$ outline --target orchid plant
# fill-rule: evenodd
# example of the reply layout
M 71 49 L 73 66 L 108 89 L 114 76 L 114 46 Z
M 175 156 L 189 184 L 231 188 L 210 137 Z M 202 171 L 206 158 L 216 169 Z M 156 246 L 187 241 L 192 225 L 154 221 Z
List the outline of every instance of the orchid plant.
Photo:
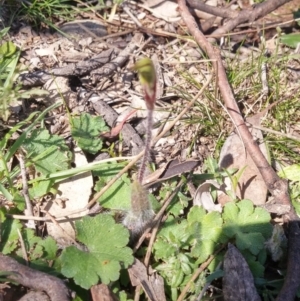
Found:
M 156 99 L 156 81 L 157 83 L 155 68 L 151 59 L 147 58 L 137 61 L 133 68 L 138 72 L 139 80 L 142 86 L 144 93 L 144 99 L 146 103 L 147 111 L 147 125 L 146 132 L 145 151 L 139 168 L 137 180 L 134 179 L 131 190 L 131 209 L 126 216 L 123 223 L 130 231 L 133 237 L 141 233 L 153 218 L 154 212 L 148 197 L 148 194 L 142 186 L 145 174 L 146 166 L 149 160 L 151 145 L 153 121 L 153 115 Z

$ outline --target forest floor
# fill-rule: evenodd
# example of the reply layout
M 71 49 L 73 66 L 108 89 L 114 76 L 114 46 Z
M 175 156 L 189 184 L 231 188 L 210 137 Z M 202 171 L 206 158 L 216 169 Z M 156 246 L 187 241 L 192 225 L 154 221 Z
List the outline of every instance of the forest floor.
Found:
M 300 46 L 300 1 L 271 0 L 254 3 L 247 1 L 178 1 L 156 0 L 113 2 L 93 4 L 79 1 L 48 0 L 15 2 L 0 0 L 0 104 L 1 132 L 0 136 L 1 268 L 0 300 L 122 300 L 136 300 L 298 300 L 300 293 L 296 284 L 300 281 L 300 261 L 295 251 L 300 245 L 298 218 L 300 211 L 300 112 L 299 108 Z M 153 127 L 146 122 L 150 107 L 144 92 L 152 82 L 139 81 L 136 63 L 146 57 L 150 58 L 155 69 L 156 104 L 153 113 Z M 135 176 L 140 171 L 149 125 L 152 130 L 152 144 L 144 179 L 137 181 Z

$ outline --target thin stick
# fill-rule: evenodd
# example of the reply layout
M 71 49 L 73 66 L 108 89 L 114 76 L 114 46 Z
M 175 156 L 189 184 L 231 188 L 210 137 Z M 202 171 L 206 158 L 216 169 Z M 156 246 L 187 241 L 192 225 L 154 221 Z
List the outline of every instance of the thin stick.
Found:
M 123 9 L 133 21 L 138 27 L 142 27 L 142 25 L 139 21 L 131 12 L 129 8 L 128 6 L 127 8 L 126 2 L 124 2 L 123 7 Z
M 300 142 L 300 138 L 298 137 L 293 136 L 293 135 L 280 132 L 270 129 L 257 125 L 254 125 L 250 124 L 253 128 L 258 129 L 265 132 L 269 132 L 270 133 L 278 136 L 282 136 L 296 141 L 299 142 Z
M 211 45 L 199 29 L 195 20 L 191 15 L 186 5 L 186 0 L 178 0 L 179 9 L 182 17 L 190 32 L 203 50 L 207 52 L 208 56 L 214 61 L 214 68 L 218 74 L 217 81 L 224 103 L 236 124 L 239 128 L 240 133 L 246 147 L 247 151 L 253 160 L 260 172 L 269 190 L 273 196 L 275 203 L 287 205 L 290 209 L 288 213 L 285 217 L 288 220 L 299 219 L 296 214 L 294 208 L 292 207 L 288 192 L 288 186 L 286 181 L 280 178 L 275 172 L 264 155 L 262 153 L 258 145 L 247 127 L 243 117 L 237 104 L 233 93 L 231 87 L 228 82 L 226 71 L 223 65 L 219 50 Z M 277 0 L 276 3 L 281 2 L 285 0 Z M 270 4 L 270 1 L 265 1 Z
M 19 161 L 23 187 L 22 188 L 22 192 L 25 200 L 26 206 L 25 215 L 32 216 L 33 216 L 33 208 L 30 199 L 28 190 L 28 186 L 26 172 L 25 160 L 23 155 L 21 151 L 20 153 L 19 151 L 18 158 Z M 28 227 L 34 229 L 35 229 L 35 224 L 33 220 L 29 220 L 27 224 Z
M 113 178 L 107 183 L 105 187 L 102 188 L 99 192 L 95 194 L 93 198 L 87 205 L 84 209 L 88 209 L 94 205 L 97 201 L 113 184 L 125 173 L 133 166 L 134 166 L 139 159 L 143 156 L 144 152 L 145 151 L 142 151 L 127 165 Z M 72 212 L 67 215 L 74 214 L 73 212 Z
M 225 247 L 223 245 L 221 248 L 216 251 L 213 255 L 210 255 L 208 259 L 200 265 L 200 266 L 194 273 L 191 278 L 186 285 L 182 291 L 179 297 L 178 297 L 177 301 L 183 301 L 184 299 L 186 294 L 190 288 L 191 285 L 199 276 L 209 265 L 213 260 L 218 253 Z
M 199 295 L 195 301 L 201 301 L 205 293 L 210 285 L 212 281 L 208 281 L 210 282 L 206 282 L 205 286 L 204 286 Z M 217 270 L 221 268 L 222 262 L 222 260 L 218 265 L 215 270 Z
M 17 229 L 18 234 L 21 246 L 22 254 L 23 254 L 23 258 L 26 262 L 27 267 L 29 262 L 26 249 L 25 244 L 23 238 L 19 229 Z
M 146 255 L 144 261 L 145 266 L 148 267 L 149 264 L 152 251 L 153 244 L 154 244 L 157 233 L 159 229 L 159 226 L 161 222 L 162 218 L 162 215 L 157 221 L 153 228 L 152 229 L 151 237 L 148 245 Z
M 136 286 L 135 291 L 134 301 L 139 301 L 140 297 L 140 292 L 142 287 L 140 284 Z

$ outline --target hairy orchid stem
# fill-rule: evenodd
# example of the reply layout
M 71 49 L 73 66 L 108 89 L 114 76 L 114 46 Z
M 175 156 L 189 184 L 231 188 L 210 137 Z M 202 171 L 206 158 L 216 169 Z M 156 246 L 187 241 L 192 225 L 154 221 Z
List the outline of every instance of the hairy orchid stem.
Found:
M 146 133 L 145 150 L 140 167 L 139 166 L 138 179 L 139 183 L 141 183 L 142 184 L 144 179 L 146 167 L 150 157 L 151 143 L 152 137 L 153 117 L 153 111 L 152 109 L 148 109 L 147 120 Z

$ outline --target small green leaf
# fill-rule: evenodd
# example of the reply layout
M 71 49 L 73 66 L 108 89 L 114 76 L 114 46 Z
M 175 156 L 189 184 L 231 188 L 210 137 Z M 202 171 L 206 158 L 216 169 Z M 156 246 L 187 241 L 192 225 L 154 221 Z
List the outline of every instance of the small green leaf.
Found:
M 51 237 L 49 236 L 44 239 L 43 239 L 38 243 L 44 248 L 44 252 L 43 257 L 45 259 L 51 260 L 55 260 L 57 256 L 58 247 L 57 246 L 56 241 Z
M 192 249 L 191 255 L 196 258 L 198 263 L 204 262 L 207 258 L 210 255 L 214 252 L 215 246 L 219 243 L 224 242 L 224 239 L 227 240 L 222 233 L 222 226 L 223 222 L 221 216 L 219 212 L 214 212 L 206 213 L 202 207 L 195 206 L 191 208 L 187 218 L 188 222 L 187 232 L 190 234 L 191 239 Z
M 196 243 L 192 249 L 191 255 L 195 258 L 197 259 L 197 263 L 199 264 L 204 262 L 211 254 L 213 254 L 215 249 L 216 243 L 210 240 L 203 240 L 201 241 L 196 241 Z
M 51 189 L 54 183 L 54 180 L 42 180 L 44 181 L 34 182 L 32 187 L 30 188 L 29 189 L 29 194 L 32 199 L 38 198 L 48 193 Z
M 173 276 L 171 280 L 171 287 L 178 288 L 181 284 L 182 283 L 184 278 L 184 274 L 182 270 L 180 269 L 176 269 L 178 270 L 174 271 Z
M 122 177 L 115 181 L 115 183 L 102 195 L 98 201 L 104 208 L 115 210 L 127 210 L 131 209 L 131 204 L 130 200 L 131 196 L 131 186 L 130 181 L 127 175 L 123 175 Z M 95 188 L 96 191 L 100 191 L 102 187 L 106 185 L 110 178 L 100 178 L 100 180 L 96 183 Z
M 0 46 L 0 60 L 1 58 L 1 57 L 6 58 L 11 57 L 17 50 L 15 44 L 10 41 L 8 41 L 4 43 Z
M 0 39 L 1 39 L 8 33 L 10 28 L 9 27 L 5 27 L 7 28 L 2 28 L 4 29 L 0 30 Z
M 187 225 L 186 220 L 182 220 L 178 218 L 174 218 L 171 214 L 165 222 L 168 226 L 161 229 L 158 234 L 157 239 L 154 245 L 155 255 L 155 259 L 161 259 L 168 258 L 172 255 L 176 253 L 181 247 L 184 247 L 189 237 L 189 233 L 187 233 L 186 229 Z
M 281 36 L 280 38 L 280 42 L 287 46 L 292 48 L 296 48 L 297 46 L 300 42 L 300 34 L 298 33 L 292 33 L 294 34 L 289 34 Z
M 170 242 L 165 241 L 160 238 L 159 237 L 155 243 L 154 249 L 155 251 L 155 256 L 156 260 L 161 259 L 167 258 L 174 254 L 176 251 L 176 247 L 169 243 Z
M 77 142 L 79 147 L 84 150 L 92 154 L 97 153 L 102 147 L 102 140 L 100 137 L 100 132 L 105 132 L 109 130 L 104 121 L 102 117 L 98 116 L 94 117 L 87 113 L 83 113 L 78 117 L 74 117 L 72 120 L 72 128 L 71 130 L 72 136 Z
M 1 235 L 0 250 L 3 255 L 9 254 L 17 248 L 19 237 L 17 230 L 22 228 L 22 227 L 21 223 L 17 220 L 9 219 L 7 219 L 2 223 L 1 228 Z
M 243 250 L 248 249 L 252 254 L 256 255 L 265 247 L 264 242 L 265 244 L 265 238 L 263 237 L 261 233 L 242 233 L 242 232 L 237 234 L 236 241 L 236 246 L 237 246 L 239 250 Z
M 188 219 L 188 224 L 190 225 L 195 222 L 200 222 L 202 220 L 206 213 L 204 208 L 199 206 L 195 206 L 193 207 L 192 207 L 188 214 L 187 221 Z
M 75 223 L 77 239 L 87 247 L 87 251 L 80 250 L 73 246 L 67 248 L 63 251 L 61 256 L 62 264 L 62 273 L 67 277 L 74 278 L 75 283 L 86 289 L 96 284 L 99 280 L 103 283 L 108 284 L 109 282 L 118 280 L 121 266 L 128 267 L 133 261 L 132 250 L 126 246 L 129 241 L 129 231 L 119 224 L 116 224 L 114 220 L 111 216 L 102 214 L 95 217 L 85 217 L 81 220 Z
M 223 222 L 220 213 L 215 211 L 205 214 L 203 207 L 193 207 L 190 211 L 188 215 L 188 221 L 189 225 L 188 230 L 190 234 L 198 240 L 212 240 L 216 242 L 220 240 L 222 232 L 222 226 Z
M 59 171 L 65 170 L 69 168 L 70 152 L 62 137 L 55 135 L 50 135 L 48 131 L 43 129 L 37 129 L 32 131 L 24 141 L 23 146 L 26 150 L 29 155 L 29 158 L 34 162 L 34 166 L 38 172 L 39 172 L 43 175 L 47 175 L 54 172 Z
M 288 166 L 282 169 L 278 174 L 280 177 L 293 181 L 300 181 L 300 164 L 295 164 Z

